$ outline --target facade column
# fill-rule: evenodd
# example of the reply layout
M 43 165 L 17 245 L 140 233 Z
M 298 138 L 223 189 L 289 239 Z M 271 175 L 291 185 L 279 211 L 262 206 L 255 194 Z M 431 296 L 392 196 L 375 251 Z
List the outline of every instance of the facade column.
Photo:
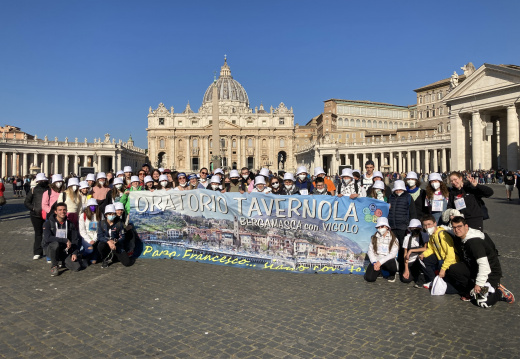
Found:
M 433 166 L 432 170 L 433 172 L 437 172 L 439 171 L 438 160 L 438 149 L 434 149 L 433 152 Z
M 411 166 L 412 159 L 411 158 L 411 151 L 409 150 L 407 150 L 407 162 L 406 160 L 407 166 L 406 165 L 407 172 L 410 172 L 412 167 Z
M 471 168 L 474 170 L 480 169 L 482 165 L 482 122 L 479 111 L 477 111 L 472 114 L 472 146 L 471 151 L 472 149 L 472 164 Z
M 451 150 L 452 148 L 451 158 L 453 166 L 450 170 L 466 170 L 465 157 L 465 136 L 464 129 L 462 121 L 461 114 L 453 114 L 450 116 L 451 130 Z
M 2 151 L 1 154 L 1 166 L 0 170 L 1 174 L 1 178 L 4 178 L 7 174 L 7 156 L 6 152 Z
M 48 176 L 50 175 L 49 171 L 48 160 L 49 156 L 46 152 L 44 155 L 44 163 L 42 172 L 45 173 L 46 176 Z
M 87 167 L 88 165 L 88 156 L 86 155 L 84 155 L 83 167 Z
M 69 172 L 68 170 L 69 166 L 69 158 L 68 154 L 65 154 L 64 157 L 64 167 L 63 176 L 66 177 L 68 176 Z
M 488 125 L 492 126 L 491 117 L 489 114 L 481 114 L 481 116 L 483 127 L 483 131 L 482 151 L 481 149 L 482 157 L 482 162 L 481 169 L 488 169 L 492 168 L 492 157 L 491 136 L 486 135 L 486 130 Z
M 445 172 L 447 171 L 446 164 L 447 166 L 446 155 L 446 148 L 442 148 L 441 155 L 442 156 L 441 161 L 441 172 Z
M 189 172 L 191 171 L 191 150 L 190 150 L 192 138 L 188 136 L 186 139 L 186 171 Z M 217 145 L 220 146 L 220 138 L 217 142 Z M 220 163 L 218 167 L 222 167 Z
M 118 168 L 116 160 L 116 154 L 115 151 L 112 157 L 112 161 L 111 168 L 108 170 L 113 169 L 114 171 L 114 175 L 117 171 L 117 167 Z
M 430 155 L 429 150 L 425 150 L 425 162 L 424 160 L 425 166 L 425 173 L 429 173 L 430 171 Z
M 78 165 L 78 160 L 79 158 L 77 152 L 74 157 L 73 173 L 77 175 L 78 176 L 79 176 Z
M 518 169 L 518 152 L 519 130 L 519 120 L 515 105 L 507 107 L 507 167 L 508 171 L 514 171 Z
M 12 175 L 15 176 L 17 175 L 17 154 L 18 153 L 14 152 L 12 154 Z
M 362 161 L 361 166 L 364 168 L 366 161 L 366 154 L 363 152 L 361 155 L 361 159 Z
M 28 159 L 27 153 L 23 153 L 22 168 L 22 176 L 25 175 L 29 174 L 28 167 L 27 163 Z
M 398 172 L 401 173 L 403 172 L 403 160 L 402 151 L 398 151 Z

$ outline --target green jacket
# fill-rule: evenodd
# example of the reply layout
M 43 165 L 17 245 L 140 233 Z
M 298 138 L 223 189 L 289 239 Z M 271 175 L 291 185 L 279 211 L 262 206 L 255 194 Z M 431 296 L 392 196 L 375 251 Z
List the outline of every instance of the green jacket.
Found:
M 126 193 L 122 195 L 120 199 L 120 202 L 124 204 L 126 214 L 128 215 L 130 211 L 130 207 L 129 194 L 126 194 Z M 129 188 L 128 191 L 140 191 L 144 189 L 140 186 L 138 186 L 136 190 L 132 187 Z

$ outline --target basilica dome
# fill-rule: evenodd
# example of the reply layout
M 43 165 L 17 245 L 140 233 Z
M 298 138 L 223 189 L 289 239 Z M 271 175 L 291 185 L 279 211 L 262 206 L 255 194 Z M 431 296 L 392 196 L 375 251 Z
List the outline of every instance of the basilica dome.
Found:
M 249 102 L 247 94 L 245 90 L 242 85 L 231 76 L 231 72 L 227 62 L 226 58 L 224 64 L 221 68 L 219 77 L 216 81 L 219 102 L 224 101 L 235 101 L 243 104 L 247 107 L 249 107 Z M 206 91 L 204 95 L 203 101 L 203 105 L 211 104 L 213 89 L 212 91 L 213 84 L 211 84 Z

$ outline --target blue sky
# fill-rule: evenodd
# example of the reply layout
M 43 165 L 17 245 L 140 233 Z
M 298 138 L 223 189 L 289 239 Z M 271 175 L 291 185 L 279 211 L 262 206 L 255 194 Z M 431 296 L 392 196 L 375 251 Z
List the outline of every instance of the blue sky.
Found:
M 264 1 L 96 1 L 2 1 L 0 6 L 0 125 L 12 124 L 31 134 L 62 139 L 103 137 L 106 132 L 125 141 L 131 133 L 138 146 L 147 148 L 146 133 L 148 107 L 156 108 L 160 102 L 180 113 L 189 101 L 195 111 L 201 104 L 203 95 L 227 54 L 233 77 L 246 88 L 252 108 L 262 102 L 266 108 L 283 102 L 294 109 L 296 123 L 303 124 L 323 110 L 323 101 L 330 98 L 378 101 L 402 105 L 415 104 L 414 89 L 449 76 L 470 60 L 478 67 L 485 63 L 520 64 L 519 27 L 516 18 L 520 9 L 520 1 Z

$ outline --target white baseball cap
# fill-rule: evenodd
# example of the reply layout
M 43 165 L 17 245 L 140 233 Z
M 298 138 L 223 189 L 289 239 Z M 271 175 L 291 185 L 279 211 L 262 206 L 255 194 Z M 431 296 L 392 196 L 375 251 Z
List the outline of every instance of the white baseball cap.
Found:
M 52 176 L 52 183 L 59 182 L 63 182 L 63 176 L 60 174 L 55 174 L 53 175 Z
M 301 166 L 299 167 L 298 168 L 296 174 L 297 175 L 298 175 L 302 173 L 308 173 L 307 168 L 305 166 Z
M 38 173 L 36 176 L 35 180 L 36 182 L 41 181 L 46 181 L 48 180 L 45 175 L 44 173 Z
M 95 174 L 91 173 L 89 173 L 88 175 L 87 173 L 86 180 L 87 181 L 95 181 L 96 179 L 96 178 Z
M 413 171 L 412 171 L 408 172 L 408 173 L 406 177 L 406 179 L 415 179 L 417 180 L 418 178 L 417 173 Z
M 378 217 L 377 220 L 376 225 L 375 227 L 377 228 L 382 226 L 386 226 L 386 227 L 390 228 L 390 226 L 387 218 L 385 217 Z
M 292 173 L 286 172 L 284 175 L 283 180 L 286 181 L 284 180 L 289 180 L 294 182 L 295 180 L 294 175 Z
M 106 205 L 104 213 L 106 214 L 109 213 L 115 213 L 116 211 L 115 206 L 112 204 L 108 204 L 110 205 Z
M 434 180 L 442 182 L 442 178 L 440 174 L 433 172 L 435 173 L 430 173 L 428 177 L 428 181 L 434 181 Z
M 394 183 L 392 191 L 393 192 L 397 190 L 401 190 L 406 191 L 406 187 L 404 181 L 400 180 L 396 180 Z
M 421 224 L 420 220 L 416 219 L 411 219 L 409 224 L 408 227 L 409 228 L 422 228 L 422 224 Z
M 261 169 L 259 174 L 262 176 L 269 177 L 269 169 L 265 168 L 263 168 Z M 255 182 L 256 184 L 256 181 Z
M 349 168 L 345 168 L 342 170 L 341 177 L 353 177 L 353 173 L 352 169 Z
M 132 170 L 131 166 L 125 166 L 123 170 L 123 172 L 128 173 L 126 172 L 130 172 L 131 174 Z
M 263 176 L 259 176 L 255 177 L 254 185 L 256 186 L 258 184 L 264 184 L 264 185 L 266 184 L 265 179 Z
M 77 178 L 73 177 L 69 179 L 67 185 L 68 187 L 72 186 L 76 185 L 74 186 L 79 186 L 79 180 Z
M 316 167 L 314 170 L 314 176 L 317 176 L 321 174 L 326 174 L 323 168 L 321 167 Z

